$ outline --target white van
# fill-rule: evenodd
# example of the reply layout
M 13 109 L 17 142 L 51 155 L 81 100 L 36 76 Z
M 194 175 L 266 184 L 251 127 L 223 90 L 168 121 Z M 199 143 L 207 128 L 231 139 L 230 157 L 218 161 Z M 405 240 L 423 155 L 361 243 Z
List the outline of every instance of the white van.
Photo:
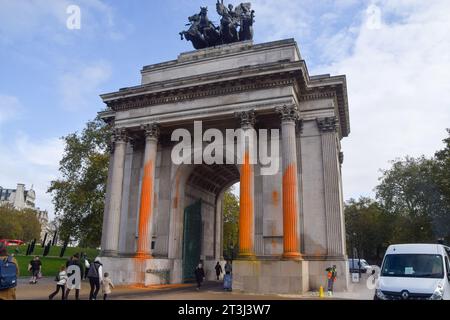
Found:
M 374 300 L 396 300 L 419 299 L 442 300 L 450 300 L 450 248 L 439 244 L 398 244 L 389 246 L 384 257 L 381 269 L 380 277 L 377 284 Z

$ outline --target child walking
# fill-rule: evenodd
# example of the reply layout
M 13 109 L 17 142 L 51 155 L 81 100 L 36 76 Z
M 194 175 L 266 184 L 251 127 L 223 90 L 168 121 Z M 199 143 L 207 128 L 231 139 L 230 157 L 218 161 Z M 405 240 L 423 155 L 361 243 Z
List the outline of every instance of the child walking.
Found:
M 63 301 L 65 297 L 65 286 L 68 278 L 65 265 L 61 265 L 59 273 L 56 277 L 55 281 L 57 281 L 56 288 L 56 289 L 53 293 L 49 295 L 49 299 L 52 300 L 58 293 L 61 289 L 61 293 L 62 299 Z
M 103 294 L 103 300 L 106 300 L 108 295 L 111 294 L 111 289 L 115 287 L 114 286 L 110 278 L 108 273 L 104 273 L 104 276 L 102 282 L 101 282 Z

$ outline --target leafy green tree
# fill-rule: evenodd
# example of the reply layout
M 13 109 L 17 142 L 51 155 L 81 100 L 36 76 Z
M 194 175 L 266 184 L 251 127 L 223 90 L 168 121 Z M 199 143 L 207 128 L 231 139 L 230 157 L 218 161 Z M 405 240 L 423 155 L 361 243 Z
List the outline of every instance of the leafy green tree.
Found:
M 223 216 L 223 248 L 224 258 L 231 259 L 236 257 L 238 253 L 238 249 L 239 207 L 239 198 L 234 194 L 232 189 L 226 191 L 224 195 Z
M 388 214 L 383 209 L 377 201 L 363 197 L 358 200 L 350 199 L 345 205 L 345 213 L 347 245 L 347 250 L 349 257 L 353 257 L 354 252 L 356 257 L 364 258 L 376 264 L 380 263 L 383 257 L 386 248 L 390 245 L 393 234 L 396 217 Z
M 61 177 L 57 180 L 52 182 L 48 192 L 53 193 L 53 201 L 60 225 L 59 231 L 61 239 L 69 239 L 73 241 L 78 241 L 81 247 L 96 247 L 100 245 L 102 225 L 109 157 L 107 150 L 110 134 L 109 128 L 99 117 L 89 122 L 80 134 L 76 132 L 63 137 L 65 144 L 64 156 L 60 162 L 59 170 Z
M 40 237 L 41 226 L 39 221 L 37 217 L 37 212 L 31 209 L 17 210 L 10 204 L 0 206 L 0 239 L 16 239 L 24 241 L 29 241 L 33 239 L 39 239 Z
M 448 227 L 442 227 L 442 218 L 448 216 L 448 208 L 443 200 L 443 195 L 436 180 L 436 173 L 438 165 L 434 158 L 428 159 L 422 156 L 418 158 L 406 157 L 405 159 L 392 162 L 392 167 L 388 170 L 383 171 L 383 175 L 380 179 L 381 183 L 376 188 L 376 195 L 382 206 L 389 213 L 402 217 L 402 223 L 398 227 L 399 231 L 397 234 L 402 239 L 409 239 L 410 242 L 435 242 L 437 238 L 443 234 L 448 232 Z M 408 236 L 402 236 L 402 232 L 407 232 Z

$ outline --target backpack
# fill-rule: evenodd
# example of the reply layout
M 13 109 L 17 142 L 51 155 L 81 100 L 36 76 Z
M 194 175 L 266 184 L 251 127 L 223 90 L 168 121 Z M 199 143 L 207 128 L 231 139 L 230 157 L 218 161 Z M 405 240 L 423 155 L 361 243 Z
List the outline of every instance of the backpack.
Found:
M 17 266 L 12 260 L 12 258 L 13 257 L 9 256 L 4 259 L 0 261 L 0 290 L 4 290 L 16 287 L 17 285 Z
M 98 268 L 102 265 L 94 261 L 94 263 L 92 263 L 89 269 L 87 276 L 89 278 L 99 278 Z

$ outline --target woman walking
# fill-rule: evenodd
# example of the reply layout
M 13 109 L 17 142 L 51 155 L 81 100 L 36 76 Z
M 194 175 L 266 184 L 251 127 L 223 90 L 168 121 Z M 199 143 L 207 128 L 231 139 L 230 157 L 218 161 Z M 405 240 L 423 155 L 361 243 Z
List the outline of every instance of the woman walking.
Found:
M 89 300 L 96 300 L 97 298 L 98 293 L 100 289 L 100 283 L 102 282 L 103 278 L 103 274 L 102 265 L 101 261 L 99 257 L 97 257 L 92 264 L 89 265 L 89 271 L 87 275 L 89 279 L 90 287 L 90 291 Z
M 197 284 L 197 290 L 200 290 L 201 285 L 203 281 L 205 278 L 205 273 L 203 267 L 201 263 L 200 262 L 195 270 L 195 276 Z
M 64 300 L 65 298 L 65 289 L 66 283 L 68 278 L 65 265 L 62 265 L 60 268 L 59 274 L 57 275 L 55 280 L 57 281 L 56 288 L 56 290 L 48 296 L 51 301 L 58 293 L 61 289 L 61 299 Z

